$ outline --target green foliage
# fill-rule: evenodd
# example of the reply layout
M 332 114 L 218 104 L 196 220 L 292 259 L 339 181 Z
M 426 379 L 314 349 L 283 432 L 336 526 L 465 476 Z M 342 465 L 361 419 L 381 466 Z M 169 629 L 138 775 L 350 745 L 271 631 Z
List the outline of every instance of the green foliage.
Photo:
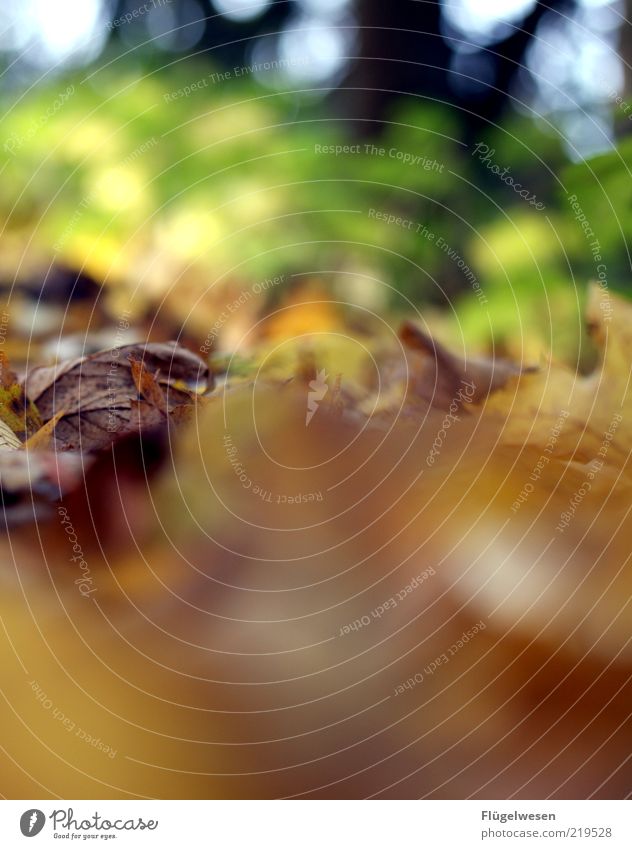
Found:
M 629 140 L 615 153 L 568 168 L 557 136 L 548 127 L 516 114 L 466 145 L 460 138 L 456 117 L 447 108 L 420 98 L 400 103 L 379 138 L 346 138 L 344 121 L 325 117 L 319 103 L 258 87 L 252 79 L 214 81 L 208 66 L 188 63 L 141 77 L 117 63 L 93 76 L 39 87 L 6 109 L 2 124 L 1 272 L 5 279 L 24 276 L 55 261 L 88 271 L 112 293 L 137 289 L 145 297 L 160 297 L 180 275 L 201 290 L 235 279 L 258 280 L 271 276 L 342 271 L 377 278 L 392 287 L 391 305 L 405 310 L 406 299 L 447 307 L 455 301 L 473 337 L 489 344 L 489 309 L 495 308 L 497 333 L 511 335 L 527 311 L 537 314 L 553 296 L 575 315 L 580 291 L 603 262 L 608 284 L 622 288 L 630 266 L 625 242 L 632 234 Z M 491 168 L 492 163 L 537 195 L 547 208 L 535 210 Z M 575 193 L 600 245 L 599 262 L 567 198 Z M 473 149 L 478 140 L 494 152 L 486 166 Z M 51 110 L 65 86 L 75 86 L 60 108 Z M 476 278 L 487 301 L 477 300 L 471 278 Z

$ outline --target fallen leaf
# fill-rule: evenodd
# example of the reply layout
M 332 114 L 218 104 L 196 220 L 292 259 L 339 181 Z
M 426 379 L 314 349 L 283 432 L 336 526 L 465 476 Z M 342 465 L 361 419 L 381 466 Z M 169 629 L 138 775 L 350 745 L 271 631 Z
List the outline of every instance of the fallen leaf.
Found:
M 34 368 L 26 377 L 25 387 L 28 397 L 36 403 L 43 419 L 48 422 L 61 408 L 65 411 L 55 429 L 56 446 L 62 449 L 88 451 L 103 448 L 122 436 L 146 425 L 147 414 L 140 415 L 141 408 L 131 402 L 137 401 L 138 390 L 132 371 L 130 356 L 142 363 L 143 371 L 151 370 L 160 373 L 156 382 L 164 397 L 165 409 L 170 411 L 181 404 L 189 404 L 196 395 L 213 385 L 207 366 L 201 358 L 174 342 L 131 345 L 102 351 L 89 356 L 47 367 Z M 151 390 L 156 397 L 156 386 Z
M 26 397 L 24 389 L 18 381 L 17 377 L 10 367 L 5 353 L 0 350 L 0 419 L 20 440 L 27 439 L 40 428 L 42 423 L 37 409 L 33 403 Z
M 544 448 L 554 432 L 556 436 L 553 457 L 582 465 L 598 458 L 610 461 L 616 457 L 622 466 L 627 459 L 632 431 L 632 395 L 629 390 L 632 371 L 632 303 L 607 293 L 610 308 L 606 314 L 602 307 L 605 295 L 599 286 L 593 285 L 590 290 L 586 311 L 588 329 L 599 351 L 599 363 L 591 374 L 585 376 L 553 360 L 535 374 L 521 376 L 518 384 L 514 379 L 489 399 L 485 411 L 486 416 L 503 417 L 502 443 L 514 446 Z
M 505 386 L 510 379 L 522 373 L 531 373 L 538 370 L 533 366 L 522 366 L 504 359 L 476 357 L 464 358 L 451 352 L 411 321 L 405 321 L 400 330 L 400 338 L 406 347 L 422 354 L 423 358 L 412 363 L 411 388 L 414 393 L 424 398 L 434 406 L 447 409 L 465 381 L 474 388 L 470 398 L 473 403 L 479 403 L 492 393 Z
M 52 442 L 55 429 L 58 423 L 65 416 L 65 410 L 60 410 L 53 418 L 48 421 L 24 443 L 18 443 L 18 446 L 28 450 L 38 450 L 51 447 Z

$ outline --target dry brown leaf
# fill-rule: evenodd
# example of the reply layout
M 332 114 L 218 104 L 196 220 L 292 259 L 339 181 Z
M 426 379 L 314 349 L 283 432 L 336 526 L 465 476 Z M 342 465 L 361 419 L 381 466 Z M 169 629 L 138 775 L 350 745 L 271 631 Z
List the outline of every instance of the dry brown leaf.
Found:
M 142 430 L 162 425 L 165 421 L 165 414 L 158 408 L 144 399 L 132 399 L 130 403 L 130 422 L 134 430 Z M 174 411 L 180 408 L 175 406 Z
M 140 415 L 136 406 L 132 416 L 132 404 L 138 394 L 129 359 L 130 355 L 142 362 L 144 371 L 148 369 L 159 373 L 158 381 L 165 398 L 166 409 L 170 411 L 179 404 L 191 403 L 192 396 L 212 386 L 207 366 L 201 358 L 174 342 L 127 346 L 102 351 L 90 356 L 48 367 L 35 368 L 27 376 L 24 384 L 29 398 L 37 404 L 43 418 L 48 422 L 62 407 L 65 413 L 54 430 L 57 448 L 90 451 L 110 445 L 117 438 L 138 429 L 139 423 L 146 421 L 146 414 Z
M 464 358 L 454 354 L 426 333 L 416 324 L 411 321 L 405 321 L 400 330 L 400 338 L 406 347 L 422 354 L 423 358 L 412 363 L 412 391 L 425 399 L 434 406 L 446 409 L 457 395 L 464 382 L 473 386 L 473 392 L 470 399 L 473 403 L 480 403 L 490 394 L 505 386 L 510 379 L 524 372 L 532 372 L 537 370 L 532 366 L 524 367 L 503 359 L 476 357 Z

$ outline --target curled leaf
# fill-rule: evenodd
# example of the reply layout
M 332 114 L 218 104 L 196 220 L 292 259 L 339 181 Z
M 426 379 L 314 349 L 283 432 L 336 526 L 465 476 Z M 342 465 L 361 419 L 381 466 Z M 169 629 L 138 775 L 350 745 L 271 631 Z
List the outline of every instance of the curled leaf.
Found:
M 207 366 L 201 358 L 174 342 L 126 346 L 110 349 L 82 358 L 32 370 L 26 377 L 25 387 L 28 397 L 36 403 L 44 420 L 48 421 L 57 415 L 60 409 L 65 410 L 55 429 L 56 446 L 61 449 L 88 451 L 103 448 L 122 436 L 147 425 L 147 414 L 140 415 L 136 402 L 139 392 L 146 399 L 147 392 L 152 400 L 149 404 L 159 411 L 158 403 L 167 412 L 180 405 L 190 403 L 193 396 L 211 385 Z M 159 375 L 152 378 L 148 369 Z
M 430 401 L 434 407 L 446 408 L 456 396 L 463 381 L 473 387 L 471 402 L 479 403 L 492 393 L 505 386 L 510 379 L 524 372 L 533 372 L 537 369 L 532 366 L 523 367 L 504 359 L 476 357 L 464 358 L 451 352 L 411 321 L 405 321 L 400 330 L 400 338 L 406 347 L 424 356 L 413 365 L 413 391 Z

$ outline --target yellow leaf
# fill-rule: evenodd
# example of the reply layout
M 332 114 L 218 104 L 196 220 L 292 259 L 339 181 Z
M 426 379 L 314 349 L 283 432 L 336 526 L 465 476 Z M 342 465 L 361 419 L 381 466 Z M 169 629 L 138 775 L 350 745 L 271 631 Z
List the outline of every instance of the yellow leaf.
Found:
M 61 410 L 52 418 L 39 428 L 26 442 L 22 444 L 18 442 L 19 446 L 29 450 L 46 449 L 50 448 L 52 439 L 56 425 L 63 417 L 66 413 L 66 410 Z
M 590 375 L 584 376 L 552 360 L 535 374 L 524 374 L 512 379 L 506 386 L 490 397 L 485 407 L 485 416 L 504 417 L 502 443 L 525 447 L 546 447 L 554 433 L 556 437 L 553 456 L 582 463 L 617 458 L 623 463 L 628 454 L 632 427 L 632 395 L 629 391 L 632 362 L 632 304 L 620 298 L 613 296 L 594 285 L 590 291 L 587 307 L 587 319 L 589 331 L 600 351 L 599 364 Z

